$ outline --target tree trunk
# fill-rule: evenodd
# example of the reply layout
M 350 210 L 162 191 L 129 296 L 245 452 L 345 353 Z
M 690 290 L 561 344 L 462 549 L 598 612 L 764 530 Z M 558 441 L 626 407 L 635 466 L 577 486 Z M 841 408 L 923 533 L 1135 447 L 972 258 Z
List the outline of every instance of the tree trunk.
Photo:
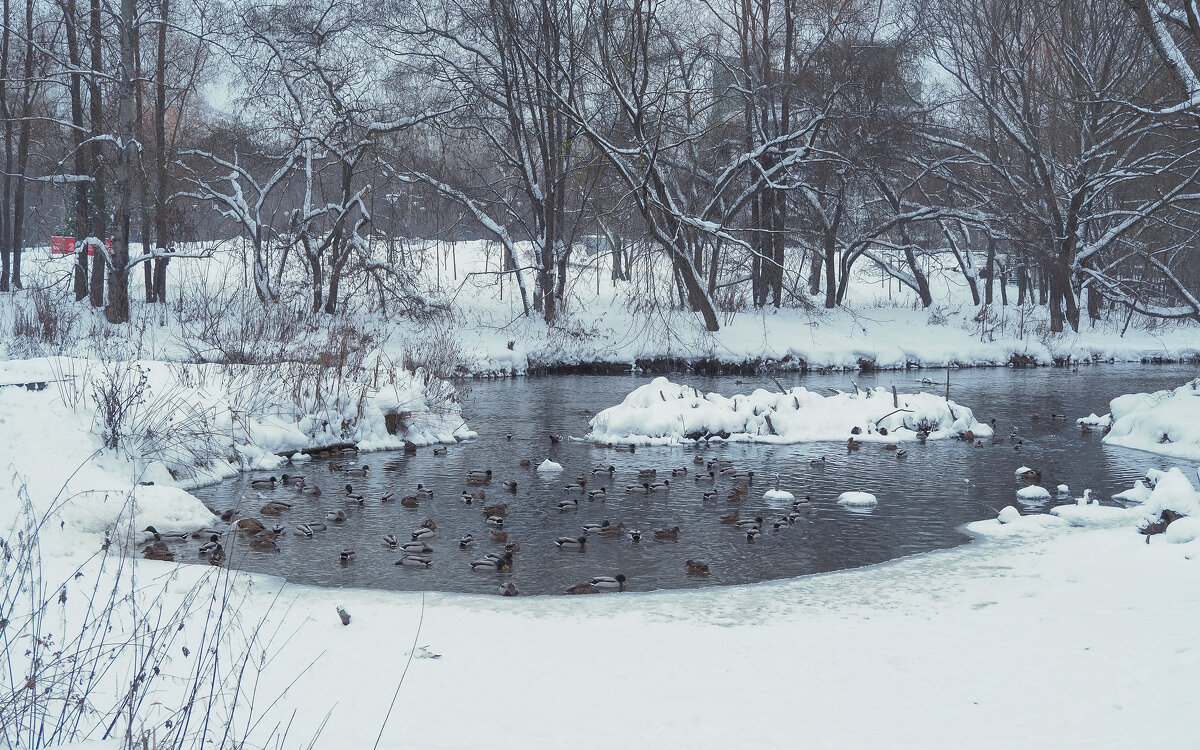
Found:
M 169 158 L 166 134 L 166 55 L 170 0 L 160 0 L 161 11 L 157 43 L 155 77 L 155 103 L 154 118 L 156 155 L 156 174 L 154 200 L 154 225 L 155 249 L 168 250 L 171 242 L 165 197 L 167 193 L 167 167 Z M 154 260 L 153 284 L 155 302 L 166 303 L 166 272 L 169 259 L 160 257 Z
M 994 237 L 990 233 L 987 240 L 986 271 L 985 296 L 985 304 L 989 306 L 993 303 L 993 292 L 996 272 L 995 243 Z
M 118 203 L 115 216 L 117 235 L 114 242 L 109 272 L 109 301 L 105 311 L 106 319 L 111 323 L 124 323 L 130 320 L 130 306 L 128 288 L 133 194 L 135 190 L 134 179 L 134 161 L 137 155 L 136 122 L 136 95 L 134 43 L 136 13 L 135 0 L 120 0 L 119 45 L 120 61 L 118 81 L 118 114 L 117 133 L 121 144 L 118 153 L 117 176 Z
M 88 175 L 88 156 L 84 144 L 86 136 L 82 95 L 82 54 L 80 49 L 76 0 L 67 0 L 62 6 L 68 51 L 68 57 L 72 70 L 69 80 L 69 87 L 74 153 L 74 171 L 77 176 Z M 74 185 L 74 225 L 68 235 L 76 239 L 73 287 L 76 301 L 81 301 L 88 296 L 88 258 L 83 241 L 88 224 L 88 184 L 78 180 Z
M 3 120 L 5 162 L 4 171 L 0 178 L 0 196 L 4 202 L 0 206 L 0 292 L 9 291 L 10 279 L 10 236 L 9 211 L 11 204 L 11 175 L 13 171 L 13 156 L 12 145 L 13 131 L 11 115 L 8 104 L 11 14 L 10 0 L 3 0 L 3 26 L 0 32 L 0 116 Z
M 105 241 L 108 232 L 106 200 L 102 162 L 102 143 L 100 139 L 103 117 L 100 82 L 103 69 L 102 62 L 103 45 L 101 4 L 100 0 L 90 0 L 90 63 L 92 75 L 88 76 L 90 119 L 89 169 L 87 173 L 91 179 L 91 204 L 89 212 L 88 235 L 99 239 L 99 245 L 94 247 L 91 267 L 89 297 L 93 307 L 103 307 L 105 294 L 105 269 L 107 253 Z
M 836 272 L 837 268 L 836 255 L 836 236 L 833 232 L 827 231 L 824 238 L 825 254 L 824 258 L 826 291 L 825 296 L 825 308 L 830 309 L 836 307 L 837 297 Z

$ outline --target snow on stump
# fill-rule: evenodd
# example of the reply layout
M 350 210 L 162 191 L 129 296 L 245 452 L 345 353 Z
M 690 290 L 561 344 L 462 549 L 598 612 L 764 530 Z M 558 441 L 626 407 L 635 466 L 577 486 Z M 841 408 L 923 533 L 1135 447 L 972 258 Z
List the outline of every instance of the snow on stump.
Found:
M 1025 501 L 1042 501 L 1049 500 L 1051 496 L 1048 490 L 1043 487 L 1036 485 L 1033 485 L 1016 490 L 1017 497 Z
M 689 386 L 673 383 L 662 376 L 632 391 L 620 404 L 603 410 L 592 419 L 588 439 L 597 442 L 646 445 L 660 445 L 702 440 L 758 441 L 783 444 L 828 440 L 844 440 L 852 435 L 860 441 L 895 442 L 916 439 L 921 432 L 931 439 L 958 437 L 970 432 L 975 437 L 991 437 L 991 427 L 976 420 L 971 409 L 931 393 L 895 394 L 884 387 L 824 395 L 799 387 L 780 393 L 761 389 L 728 397 L 713 393 L 705 394 Z
M 840 494 L 837 500 L 837 504 L 849 507 L 869 507 L 877 505 L 877 500 L 876 496 L 870 493 L 861 491 L 851 491 Z
M 536 471 L 540 473 L 558 473 L 563 471 L 563 466 L 548 459 L 546 459 L 536 467 Z
M 997 521 L 1002 524 L 1008 524 L 1019 520 L 1020 516 L 1019 510 L 1013 506 L 1009 505 L 1002 509 L 998 514 Z
M 776 489 L 772 489 L 764 493 L 764 499 L 769 501 L 782 502 L 792 502 L 795 498 L 792 493 L 785 491 Z

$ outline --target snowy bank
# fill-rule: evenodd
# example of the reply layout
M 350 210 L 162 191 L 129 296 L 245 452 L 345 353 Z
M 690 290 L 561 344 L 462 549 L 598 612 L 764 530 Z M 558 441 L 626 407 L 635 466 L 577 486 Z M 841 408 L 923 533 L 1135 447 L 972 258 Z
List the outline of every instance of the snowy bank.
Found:
M 1091 415 L 1077 420 L 1080 425 L 1109 427 L 1103 441 L 1108 444 L 1143 450 L 1180 458 L 1200 459 L 1200 377 L 1172 390 L 1122 395 L 1110 401 L 1110 413 L 1101 417 Z
M 601 411 L 591 421 L 591 432 L 586 436 L 596 442 L 658 445 L 706 439 L 784 443 L 849 439 L 879 442 L 915 441 L 922 432 L 933 439 L 967 435 L 987 437 L 993 433 L 990 426 L 976 421 L 971 409 L 930 393 L 896 394 L 884 388 L 865 389 L 855 392 L 836 392 L 825 396 L 798 386 L 780 394 L 761 389 L 728 397 L 715 393 L 703 394 L 690 386 L 673 383 L 662 376 L 632 391 L 621 404 Z

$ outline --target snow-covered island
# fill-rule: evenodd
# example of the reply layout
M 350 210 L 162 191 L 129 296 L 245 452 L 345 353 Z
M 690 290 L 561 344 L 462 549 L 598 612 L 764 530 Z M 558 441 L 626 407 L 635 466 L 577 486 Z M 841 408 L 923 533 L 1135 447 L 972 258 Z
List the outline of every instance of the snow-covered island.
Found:
M 1076 420 L 1084 429 L 1099 428 L 1105 430 L 1104 441 L 1107 443 L 1176 457 L 1200 460 L 1200 377 L 1174 389 L 1147 393 L 1127 394 L 1111 400 L 1109 413 L 1101 416 L 1094 414 Z

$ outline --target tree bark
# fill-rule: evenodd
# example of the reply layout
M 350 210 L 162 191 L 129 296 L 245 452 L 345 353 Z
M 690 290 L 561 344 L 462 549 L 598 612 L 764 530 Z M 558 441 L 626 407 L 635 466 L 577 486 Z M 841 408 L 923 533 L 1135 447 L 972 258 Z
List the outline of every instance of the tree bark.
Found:
M 118 124 L 117 131 L 119 142 L 116 186 L 118 191 L 118 203 L 115 217 L 117 234 L 109 267 L 109 302 L 104 312 L 109 323 L 127 323 L 131 317 L 128 289 L 133 194 L 135 190 L 134 181 L 134 163 L 137 153 L 136 128 L 136 94 L 134 44 L 136 13 L 135 0 L 120 0 L 119 29 Z
M 89 293 L 91 305 L 98 308 L 104 306 L 107 251 L 105 241 L 108 232 L 105 181 L 101 135 L 103 119 L 100 79 L 103 69 L 102 62 L 103 50 L 101 1 L 90 0 L 90 26 L 89 30 L 91 74 L 88 78 L 90 119 L 89 170 L 87 174 L 92 179 L 89 215 L 88 235 L 99 240 L 101 244 L 93 247 Z M 84 253 L 88 252 L 85 244 Z

